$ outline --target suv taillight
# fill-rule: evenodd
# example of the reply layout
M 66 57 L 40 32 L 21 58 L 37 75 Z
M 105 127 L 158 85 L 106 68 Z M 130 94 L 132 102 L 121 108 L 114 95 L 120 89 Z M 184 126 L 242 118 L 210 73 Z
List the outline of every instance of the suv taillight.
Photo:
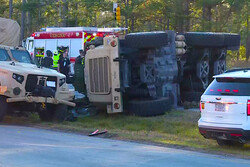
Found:
M 205 103 L 204 102 L 200 102 L 200 111 L 204 110 L 205 108 Z M 249 99 L 249 101 L 250 101 L 250 100 Z
M 250 116 L 250 100 L 248 100 L 247 105 L 247 116 Z

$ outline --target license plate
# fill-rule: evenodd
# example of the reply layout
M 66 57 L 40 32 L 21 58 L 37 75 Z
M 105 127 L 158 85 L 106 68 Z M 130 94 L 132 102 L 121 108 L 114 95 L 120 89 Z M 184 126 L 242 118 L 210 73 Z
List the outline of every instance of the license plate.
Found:
M 215 111 L 219 111 L 224 112 L 225 110 L 225 104 L 223 104 L 217 103 L 219 104 L 215 104 Z
M 56 87 L 55 81 L 47 81 L 46 83 L 48 87 Z

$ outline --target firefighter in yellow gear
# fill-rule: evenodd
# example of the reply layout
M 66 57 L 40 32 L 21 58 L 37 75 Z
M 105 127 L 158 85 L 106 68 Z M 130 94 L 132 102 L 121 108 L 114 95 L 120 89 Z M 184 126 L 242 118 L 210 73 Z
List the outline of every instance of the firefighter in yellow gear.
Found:
M 35 61 L 37 65 L 38 63 L 39 67 L 42 63 L 42 59 L 44 58 L 44 48 L 34 48 L 36 49 L 35 53 L 36 51 L 35 57 Z
M 53 68 L 57 68 L 58 66 L 58 62 L 60 58 L 61 54 L 61 52 L 58 52 L 56 49 L 53 54 L 54 54 L 53 59 Z
M 60 46 L 62 47 L 58 47 L 57 50 L 56 50 L 52 53 L 54 54 L 53 59 L 53 68 L 57 70 L 58 66 L 58 62 L 60 58 L 61 56 L 62 58 L 62 53 L 66 50 L 68 50 L 68 47 L 66 47 Z

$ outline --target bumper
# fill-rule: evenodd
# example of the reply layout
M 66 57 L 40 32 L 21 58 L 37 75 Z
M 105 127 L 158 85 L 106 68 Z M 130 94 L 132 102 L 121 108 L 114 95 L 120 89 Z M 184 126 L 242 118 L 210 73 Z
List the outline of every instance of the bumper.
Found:
M 7 103 L 20 102 L 36 103 L 43 103 L 58 104 L 63 104 L 73 107 L 77 106 L 76 105 L 75 103 L 65 100 L 59 100 L 54 98 L 38 97 L 30 96 L 26 96 L 28 97 L 11 98 L 7 98 Z
M 199 130 L 200 134 L 204 136 L 205 138 L 218 139 L 229 140 L 245 142 L 246 141 L 250 141 L 250 130 L 246 130 L 235 128 L 221 128 L 215 127 L 203 126 L 199 126 Z

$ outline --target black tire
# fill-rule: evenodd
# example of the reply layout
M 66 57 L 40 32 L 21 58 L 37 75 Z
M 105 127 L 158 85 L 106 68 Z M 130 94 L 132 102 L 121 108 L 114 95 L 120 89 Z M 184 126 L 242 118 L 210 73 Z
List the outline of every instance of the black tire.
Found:
M 140 116 L 153 116 L 162 115 L 167 111 L 171 109 L 171 102 L 169 98 L 158 98 L 160 99 L 152 100 L 132 100 L 128 102 L 128 113 L 133 115 Z
M 229 146 L 233 145 L 233 142 L 230 140 L 226 140 L 218 139 L 216 140 L 219 146 Z
M 191 102 L 196 101 L 200 101 L 200 98 L 203 92 L 184 92 L 180 95 L 182 96 L 182 101 L 186 102 L 185 101 Z
M 135 48 L 158 48 L 164 46 L 166 46 L 168 43 L 168 36 L 166 32 L 160 31 L 158 32 L 147 32 L 137 33 L 133 33 L 126 35 L 125 40 L 125 45 L 126 47 Z
M 225 46 L 224 40 L 225 38 L 223 33 L 219 33 L 203 32 L 189 32 L 185 33 L 186 44 L 189 46 L 207 47 L 221 47 Z
M 204 88 L 201 81 L 200 82 L 194 81 L 191 83 L 191 82 L 187 77 L 186 79 L 184 78 L 185 80 L 182 81 L 180 85 L 182 90 L 182 91 L 187 92 L 203 92 L 204 90 Z
M 57 122 L 61 122 L 67 120 L 68 116 L 69 116 L 68 107 L 66 105 L 60 104 L 58 105 L 56 105 L 55 108 L 53 119 L 53 120 Z
M 240 47 L 240 38 L 241 38 L 239 34 L 226 33 L 224 34 L 225 36 L 225 46 L 226 46 L 228 50 L 238 50 Z
M 217 142 L 219 146 L 232 146 L 243 147 L 244 145 L 244 143 L 241 143 L 237 141 L 227 140 L 220 139 L 216 139 Z
M 38 104 L 37 106 L 37 110 L 41 121 L 49 122 L 53 121 L 57 122 L 61 122 L 67 120 L 67 118 L 69 115 L 68 109 L 66 105 L 58 104 L 59 105 L 49 104 Z
M 8 105 L 6 101 L 6 97 L 0 96 L 0 122 L 2 122 L 6 114 L 8 109 Z
M 47 122 L 51 122 L 53 119 L 54 112 L 53 109 L 50 108 L 53 108 L 53 105 L 49 104 L 37 104 L 36 109 L 39 115 L 40 120 L 43 121 Z

